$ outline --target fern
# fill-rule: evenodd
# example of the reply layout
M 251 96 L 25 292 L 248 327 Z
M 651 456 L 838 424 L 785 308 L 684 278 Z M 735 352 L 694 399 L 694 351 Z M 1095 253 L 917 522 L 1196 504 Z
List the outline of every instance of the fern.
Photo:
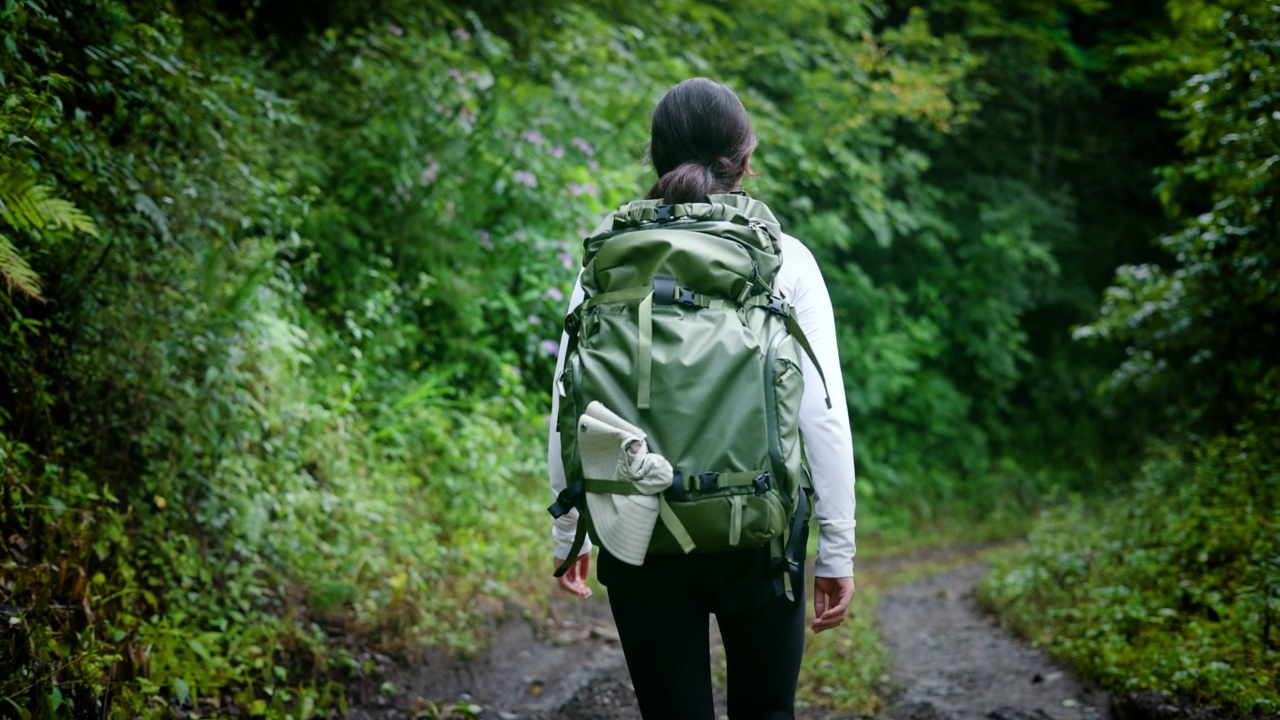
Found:
M 39 298 L 41 294 L 40 278 L 18 252 L 11 242 L 4 235 L 0 233 L 0 276 L 4 277 L 11 291 L 15 289 L 33 298 Z
M 50 187 L 33 183 L 23 184 L 11 182 L 11 178 L 0 174 L 0 222 L 20 232 L 40 232 L 57 229 L 99 237 L 97 229 L 92 219 L 71 202 L 54 196 Z M 39 298 L 41 293 L 40 278 L 6 235 L 0 233 L 0 274 L 5 280 L 11 292 L 15 290 L 33 298 Z

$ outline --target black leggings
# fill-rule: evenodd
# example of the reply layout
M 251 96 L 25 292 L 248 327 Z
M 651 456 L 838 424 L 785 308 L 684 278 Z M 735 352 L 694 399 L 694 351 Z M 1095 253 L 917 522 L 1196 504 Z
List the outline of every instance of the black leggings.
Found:
M 803 588 L 797 588 L 794 602 L 776 593 L 769 567 L 768 549 L 760 549 L 688 556 L 648 556 L 643 567 L 628 566 L 601 549 L 598 578 L 608 587 L 610 604 L 642 715 L 647 720 L 711 720 L 715 718 L 710 672 L 709 617 L 715 613 L 725 647 L 728 675 L 728 714 L 731 720 L 792 720 L 804 638 L 805 613 Z

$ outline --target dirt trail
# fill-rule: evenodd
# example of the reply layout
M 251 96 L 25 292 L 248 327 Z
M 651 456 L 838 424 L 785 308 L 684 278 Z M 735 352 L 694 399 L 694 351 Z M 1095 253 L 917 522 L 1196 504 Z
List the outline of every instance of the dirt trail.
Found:
M 973 601 L 973 590 L 984 569 L 980 564 L 972 564 L 887 591 L 878 613 L 885 640 L 894 653 L 895 678 L 903 689 L 885 717 L 895 720 L 1109 720 L 1106 697 L 1083 688 L 1070 674 L 1020 643 L 980 613 Z M 462 665 L 429 658 L 415 668 L 387 668 L 378 682 L 391 681 L 399 691 L 394 699 L 373 697 L 352 707 L 352 718 L 398 720 L 415 716 L 414 698 L 463 700 L 482 707 L 484 720 L 641 720 L 604 598 L 583 602 L 557 597 L 549 617 L 541 623 L 514 621 L 495 627 L 492 645 L 482 656 Z M 798 720 L 856 720 L 854 716 L 808 709 L 797 712 Z M 724 708 L 723 691 L 717 693 L 717 707 Z
M 1017 641 L 976 609 L 972 591 L 986 568 L 980 564 L 973 564 L 886 591 L 878 612 L 882 635 L 893 654 L 895 678 L 903 690 L 891 713 L 895 720 L 958 720 L 984 717 L 991 720 L 1109 720 L 1107 696 L 1085 687 L 1070 674 L 1039 652 Z

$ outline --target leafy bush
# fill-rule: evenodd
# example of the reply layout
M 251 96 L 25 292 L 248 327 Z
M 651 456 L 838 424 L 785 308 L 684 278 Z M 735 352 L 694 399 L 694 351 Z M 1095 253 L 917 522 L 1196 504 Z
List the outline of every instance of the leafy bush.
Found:
M 982 599 L 1020 632 L 1104 685 L 1119 690 L 1153 689 L 1171 692 L 1200 702 L 1225 704 L 1245 712 L 1272 713 L 1280 710 L 1280 696 L 1273 681 L 1280 673 L 1280 521 L 1275 511 L 1280 505 L 1280 436 L 1273 421 L 1269 426 L 1243 425 L 1236 433 L 1206 442 L 1190 454 L 1168 445 L 1145 466 L 1135 494 L 1119 496 L 1090 511 L 1081 504 L 1049 515 L 1033 532 L 1028 549 L 999 563 L 981 587 Z
M 0 276 L 0 393 L 0 615 L 0 705 L 19 714 L 162 716 L 190 711 L 279 716 L 344 710 L 344 686 L 368 670 L 351 642 L 476 647 L 472 613 L 496 609 L 546 563 L 541 414 L 580 238 L 609 207 L 643 192 L 647 111 L 668 86 L 695 73 L 719 76 L 743 94 L 763 139 L 752 187 L 821 258 L 836 304 L 850 406 L 858 427 L 865 528 L 900 531 L 947 516 L 1015 520 L 1066 475 L 1052 462 L 1027 461 L 1083 431 L 1102 437 L 1111 426 L 1093 416 L 1041 429 L 1013 408 L 1028 393 L 1073 414 L 1101 359 L 1074 368 L 1070 354 L 1036 337 L 1058 337 L 1077 315 L 1035 315 L 1087 284 L 1061 262 L 1066 251 L 1087 255 L 1118 241 L 1083 229 L 1068 186 L 1045 168 L 1090 165 L 1055 156 L 1078 144 L 1106 148 L 1106 126 L 1027 140 L 1028 157 L 1006 153 L 1007 118 L 1068 107 L 1091 92 L 1079 47 L 1061 40 L 1080 2 L 1032 2 L 1016 18 L 994 18 L 982 3 L 863 5 L 671 2 L 661 11 L 612 1 L 484 4 L 391 0 L 355 7 L 121 0 L 7 3 L 0 46 Z M 1045 105 L 1038 99 L 1057 79 L 1000 70 L 1065 60 L 1069 91 Z M 1113 451 L 1096 442 L 1083 453 L 1098 468 Z M 863 648 L 865 636 L 816 655 Z M 1050 454 L 1072 468 L 1079 454 Z M 1057 376 L 1033 369 L 1046 356 Z

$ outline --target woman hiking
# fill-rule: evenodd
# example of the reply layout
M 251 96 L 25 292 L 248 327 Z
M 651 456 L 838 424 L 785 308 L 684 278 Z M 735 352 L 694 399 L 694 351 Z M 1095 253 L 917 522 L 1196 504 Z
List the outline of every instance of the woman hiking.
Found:
M 759 514 L 765 496 L 780 498 L 793 514 L 806 502 L 806 482 L 788 495 L 781 478 L 802 474 L 781 467 L 786 461 L 799 465 L 799 445 L 789 449 L 777 439 L 786 416 L 797 419 L 816 501 L 814 512 L 820 534 L 812 584 L 815 633 L 841 625 L 854 593 L 854 458 L 830 297 L 813 254 L 798 240 L 782 233 L 760 201 L 744 197 L 741 184 L 758 143 L 743 102 L 727 86 L 702 77 L 676 84 L 658 103 L 652 117 L 649 155 L 659 178 L 632 213 L 640 231 L 711 227 L 740 210 L 755 218 L 747 225 L 768 240 L 755 258 L 782 258 L 771 281 L 753 259 L 753 275 L 719 298 L 702 287 L 681 288 L 682 278 L 655 274 L 649 286 L 631 290 L 603 289 L 620 275 L 588 239 L 590 257 L 570 299 L 571 320 L 560 346 L 553 394 L 553 419 L 572 406 L 571 417 L 553 423 L 548 446 L 557 582 L 565 592 L 587 598 L 592 545 L 579 531 L 580 509 L 599 541 L 598 579 L 608 590 L 608 597 L 641 712 L 647 720 L 714 720 L 710 669 L 709 615 L 716 615 L 728 662 L 728 715 L 732 720 L 792 719 L 804 640 L 803 544 L 807 531 L 801 514 L 795 531 L 750 543 L 741 527 Z M 691 378 L 681 386 L 680 367 L 663 376 L 662 358 L 686 356 L 708 335 L 737 331 L 759 312 L 760 322 L 787 322 L 788 332 L 807 340 L 793 361 L 771 355 L 770 393 L 783 393 L 791 369 L 799 368 L 804 390 L 796 386 L 793 406 L 781 401 L 783 420 L 735 417 L 727 408 L 754 407 L 737 398 L 742 392 L 705 387 L 712 383 Z M 642 349 L 628 349 L 613 356 L 623 382 L 639 377 L 638 406 L 630 386 L 626 393 L 598 393 L 606 402 L 580 407 L 582 362 L 566 373 L 566 357 L 581 351 L 612 322 L 630 323 L 625 335 Z M 765 468 L 680 467 L 690 453 L 678 447 L 704 430 L 729 442 L 768 426 Z M 716 496 L 732 516 L 728 521 L 731 548 L 707 550 L 697 535 L 701 515 L 682 514 L 681 502 L 704 493 Z M 670 334 L 702 321 L 698 317 L 725 317 L 734 330 L 711 325 L 674 341 Z M 629 220 L 617 214 L 602 228 L 601 238 L 626 230 Z M 657 426 L 673 413 L 694 412 L 675 431 Z M 679 239 L 653 245 L 679 262 Z M 711 202 L 717 218 L 681 216 Z M 573 501 L 575 472 L 588 502 Z M 800 546 L 800 557 L 781 557 L 782 545 Z M 660 409 L 664 392 L 677 393 Z

